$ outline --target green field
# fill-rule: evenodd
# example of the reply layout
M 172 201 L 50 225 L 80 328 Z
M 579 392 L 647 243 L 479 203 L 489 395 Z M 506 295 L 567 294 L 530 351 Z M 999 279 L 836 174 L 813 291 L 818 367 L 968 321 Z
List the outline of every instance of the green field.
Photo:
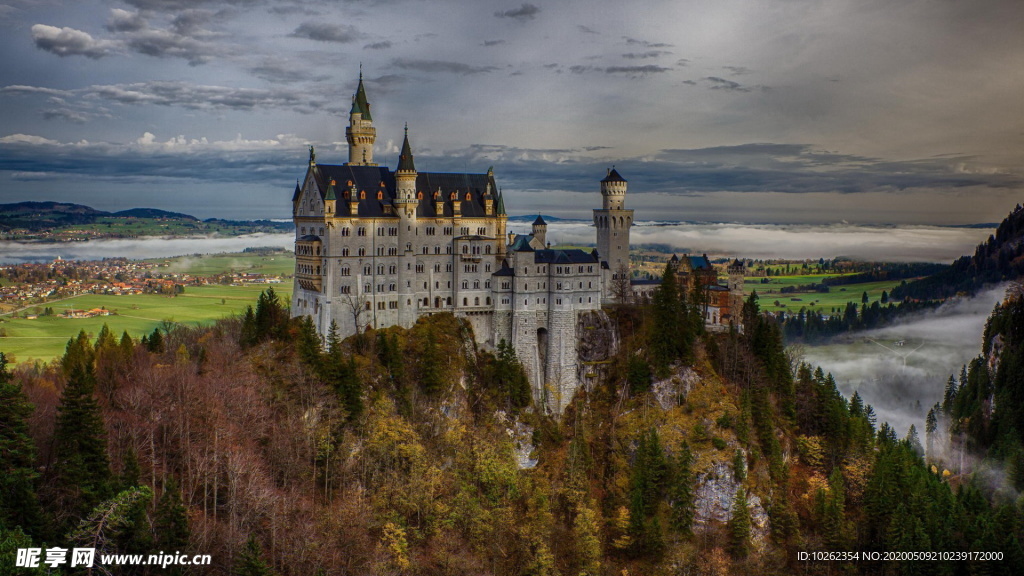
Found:
M 782 310 L 796 312 L 803 308 L 829 314 L 833 308 L 843 309 L 851 301 L 860 305 L 863 293 L 867 292 L 870 302 L 878 301 L 883 291 L 889 292 L 903 280 L 874 282 L 836 286 L 831 286 L 829 293 L 808 292 L 785 294 L 781 293 L 782 287 L 821 283 L 824 278 L 838 276 L 835 274 L 815 274 L 807 275 L 770 277 L 767 284 L 760 283 L 763 278 L 746 278 L 744 286 L 747 291 L 757 290 L 762 311 L 778 311 Z M 779 306 L 773 304 L 777 299 Z
M 80 319 L 71 319 L 55 316 L 32 319 L 2 317 L 0 323 L 7 336 L 0 339 L 0 350 L 16 363 L 38 360 L 48 361 L 62 354 L 68 339 L 83 330 L 93 335 L 97 334 L 105 322 L 118 337 L 125 330 L 136 339 L 151 332 L 165 320 L 194 325 L 209 324 L 218 319 L 240 313 L 249 305 L 255 305 L 258 294 L 269 285 L 252 285 L 248 286 L 222 286 L 188 287 L 185 293 L 174 297 L 155 295 L 128 295 L 122 296 L 84 295 L 48 304 L 59 313 L 68 308 L 84 309 L 105 308 L 116 314 Z M 272 285 L 284 303 L 288 303 L 292 286 L 286 283 Z
M 145 261 L 162 264 L 155 272 L 162 273 L 181 273 L 199 276 L 209 276 L 232 272 L 260 273 L 270 275 L 284 276 L 293 274 L 294 268 L 294 255 L 290 252 L 283 251 L 265 255 L 246 253 L 231 253 L 211 255 L 150 259 Z

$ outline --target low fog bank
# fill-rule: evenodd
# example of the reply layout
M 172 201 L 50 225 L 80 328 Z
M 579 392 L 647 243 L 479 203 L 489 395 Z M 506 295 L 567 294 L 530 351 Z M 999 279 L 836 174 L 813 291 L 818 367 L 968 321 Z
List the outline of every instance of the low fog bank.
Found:
M 102 239 L 83 242 L 49 243 L 28 243 L 0 241 L 0 264 L 14 264 L 32 262 L 47 262 L 56 258 L 82 260 L 97 260 L 105 258 L 124 257 L 131 259 L 141 259 L 176 256 L 190 254 L 207 254 L 231 252 L 240 252 L 246 248 L 261 247 L 276 247 L 291 249 L 294 244 L 294 234 L 275 234 L 260 233 L 226 238 L 171 238 L 147 237 L 132 239 Z
M 637 222 L 631 232 L 631 244 L 664 244 L 679 252 L 763 259 L 775 258 L 808 259 L 847 257 L 858 260 L 900 262 L 950 262 L 965 254 L 973 253 L 976 245 L 985 240 L 994 230 L 987 228 L 962 228 L 931 226 L 866 226 L 846 224 L 820 225 L 763 225 L 728 223 Z M 554 221 L 549 223 L 547 237 L 553 243 L 594 245 L 596 230 L 588 221 Z M 516 222 L 509 225 L 509 230 L 518 233 L 530 233 L 530 224 Z
M 855 334 L 829 345 L 806 347 L 803 354 L 806 361 L 832 373 L 840 390 L 848 397 L 858 390 L 866 403 L 874 407 L 879 422 L 888 421 L 902 438 L 911 424 L 915 425 L 920 437 L 924 439 L 924 419 L 931 406 L 940 401 L 949 375 L 959 373 L 961 367 L 980 353 L 985 322 L 996 304 L 1002 300 L 1005 293 L 1005 284 L 980 293 L 974 297 L 948 303 L 936 310 L 909 317 L 892 326 Z

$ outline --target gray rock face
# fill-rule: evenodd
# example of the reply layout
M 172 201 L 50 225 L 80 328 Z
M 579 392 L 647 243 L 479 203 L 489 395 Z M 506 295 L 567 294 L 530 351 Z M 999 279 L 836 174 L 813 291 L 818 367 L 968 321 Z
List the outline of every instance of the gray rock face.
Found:
M 616 326 L 608 315 L 603 310 L 580 313 L 577 320 L 576 332 L 577 336 L 577 381 L 574 389 L 582 386 L 588 391 L 606 375 L 608 361 L 619 349 L 619 337 Z
M 716 462 L 708 470 L 697 475 L 695 501 L 695 524 L 699 527 L 707 526 L 709 522 L 725 523 L 732 519 L 733 503 L 739 485 L 734 476 L 731 464 L 726 462 Z M 761 550 L 766 545 L 768 533 L 768 517 L 760 498 L 753 494 L 748 494 L 748 507 L 751 519 L 751 535 L 754 546 Z

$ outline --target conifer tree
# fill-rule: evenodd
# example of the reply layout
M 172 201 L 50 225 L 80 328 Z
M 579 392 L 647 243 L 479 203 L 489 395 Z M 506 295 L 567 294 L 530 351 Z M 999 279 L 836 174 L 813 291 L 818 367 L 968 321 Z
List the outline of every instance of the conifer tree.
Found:
M 41 513 L 34 485 L 39 473 L 35 471 L 35 444 L 29 433 L 27 421 L 33 410 L 20 385 L 13 382 L 7 367 L 7 357 L 0 351 L 0 526 L 11 528 L 20 527 L 26 534 L 38 536 L 43 526 Z
M 182 501 L 180 488 L 175 478 L 171 476 L 166 484 L 155 511 L 153 524 L 154 532 L 156 536 L 155 543 L 157 547 L 169 553 L 185 551 L 188 546 L 190 533 L 188 523 L 187 510 Z
M 263 561 L 261 547 L 256 539 L 250 535 L 236 561 L 232 574 L 235 576 L 272 576 L 276 573 Z
M 668 489 L 668 494 L 670 506 L 669 526 L 672 530 L 685 535 L 691 533 L 695 509 L 694 492 L 696 478 L 693 469 L 694 458 L 688 444 L 684 441 L 680 447 L 679 454 L 675 459 Z
M 739 558 L 746 557 L 749 551 L 750 542 L 751 520 L 745 488 L 740 485 L 732 502 L 732 516 L 728 522 L 729 540 L 729 551 L 735 557 Z
M 650 332 L 648 336 L 649 353 L 656 375 L 663 378 L 669 374 L 669 366 L 680 359 L 686 353 L 687 335 L 686 317 L 674 270 L 670 265 L 666 265 L 661 283 L 653 294 L 652 301 Z
M 518 409 L 524 408 L 530 404 L 531 396 L 531 390 L 529 379 L 512 346 L 503 339 L 499 342 L 497 358 L 494 365 L 493 376 L 499 392 L 510 408 Z
M 58 407 L 54 437 L 54 462 L 52 466 L 58 498 L 63 502 L 62 511 L 70 525 L 111 495 L 110 473 L 103 418 L 95 396 L 95 378 L 92 362 L 93 356 L 91 344 L 83 331 L 78 338 L 69 341 L 66 352 L 61 362 L 67 376 L 67 383 L 61 395 Z
M 251 347 L 258 343 L 259 339 L 259 334 L 254 311 L 251 305 L 248 305 L 242 317 L 241 324 L 241 328 L 239 338 L 239 345 L 243 348 Z M 152 352 L 152 347 L 149 348 Z

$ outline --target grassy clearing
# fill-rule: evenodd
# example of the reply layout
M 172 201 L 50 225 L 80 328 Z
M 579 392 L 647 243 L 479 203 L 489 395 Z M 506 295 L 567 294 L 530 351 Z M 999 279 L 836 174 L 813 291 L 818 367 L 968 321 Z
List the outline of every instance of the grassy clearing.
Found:
M 125 330 L 134 338 L 150 333 L 165 320 L 194 325 L 210 324 L 216 320 L 243 312 L 247 305 L 255 305 L 258 294 L 269 285 L 251 285 L 247 286 L 224 286 L 188 287 L 185 293 L 174 297 L 144 294 L 119 296 L 97 295 L 84 295 L 50 304 L 58 314 L 68 308 L 84 309 L 105 308 L 116 314 L 91 318 L 71 319 L 54 316 L 37 318 L 33 320 L 4 318 L 0 325 L 8 336 L 0 339 L 0 349 L 16 362 L 49 361 L 63 353 L 67 341 L 82 329 L 95 336 L 105 323 L 118 337 Z M 287 302 L 290 297 L 290 285 L 272 285 L 283 301 Z
M 767 277 L 768 283 L 761 284 L 762 278 L 747 278 L 744 283 L 747 291 L 756 290 L 763 310 L 772 311 L 785 310 L 795 312 L 803 308 L 828 313 L 834 308 L 842 310 L 850 302 L 861 303 L 863 293 L 867 291 L 869 302 L 879 301 L 883 291 L 889 292 L 900 284 L 901 280 L 860 283 L 840 286 L 831 286 L 829 293 L 805 292 L 782 294 L 781 289 L 785 287 L 820 283 L 824 278 L 837 276 L 834 274 L 812 274 L 808 275 Z M 778 306 L 773 303 L 779 301 Z

